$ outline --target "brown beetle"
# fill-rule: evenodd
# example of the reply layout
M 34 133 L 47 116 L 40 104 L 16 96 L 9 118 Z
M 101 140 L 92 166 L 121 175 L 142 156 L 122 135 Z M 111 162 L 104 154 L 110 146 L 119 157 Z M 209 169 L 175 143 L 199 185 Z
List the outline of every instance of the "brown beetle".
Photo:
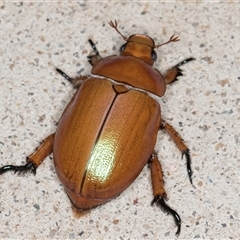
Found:
M 47 156 L 53 151 L 54 163 L 58 177 L 63 184 L 68 195 L 74 207 L 81 210 L 92 208 L 108 201 L 117 196 L 129 186 L 141 172 L 144 167 L 148 162 L 151 170 L 153 193 L 154 198 L 151 204 L 155 203 L 174 217 L 177 227 L 176 235 L 180 233 L 181 225 L 181 220 L 178 214 L 165 203 L 166 194 L 164 189 L 162 171 L 161 166 L 154 148 L 156 141 L 158 130 L 163 128 L 168 133 L 187 160 L 187 169 L 190 182 L 192 182 L 191 160 L 189 150 L 175 130 L 161 118 L 159 103 L 151 95 L 164 96 L 166 85 L 174 82 L 181 73 L 180 66 L 194 59 L 192 58 L 186 59 L 169 70 L 164 76 L 152 66 L 157 57 L 154 49 L 171 42 L 180 40 L 173 35 L 166 43 L 155 45 L 154 40 L 145 35 L 136 34 L 126 38 L 119 32 L 116 21 L 108 23 L 121 35 L 126 42 L 120 49 L 120 56 L 110 56 L 102 59 L 91 39 L 89 41 L 96 55 L 89 56 L 89 62 L 93 65 L 92 72 L 93 76 L 81 76 L 75 79 L 69 77 L 58 68 L 57 71 L 79 88 L 63 112 L 56 132 L 45 139 L 41 145 L 34 153 L 27 157 L 27 164 L 19 166 L 8 165 L 0 168 L 0 174 L 10 171 L 19 172 L 31 172 L 36 173 L 36 169 Z

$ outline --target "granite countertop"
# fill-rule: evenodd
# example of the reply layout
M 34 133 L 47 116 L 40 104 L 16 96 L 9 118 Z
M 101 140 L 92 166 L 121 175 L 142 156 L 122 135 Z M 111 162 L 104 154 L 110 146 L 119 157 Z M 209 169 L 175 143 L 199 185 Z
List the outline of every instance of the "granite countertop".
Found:
M 87 56 L 93 52 L 88 43 L 89 37 L 95 42 L 102 56 L 116 55 L 124 40 L 108 25 L 108 21 L 117 19 L 122 33 L 127 36 L 137 33 L 149 34 L 158 44 L 168 40 L 172 34 L 176 34 L 182 40 L 157 49 L 158 59 L 154 67 L 163 72 L 189 56 L 197 59 L 183 66 L 183 76 L 175 83 L 167 88 L 166 94 L 159 99 L 163 118 L 176 128 L 190 149 L 192 157 L 193 179 L 193 186 L 189 183 L 185 160 L 181 160 L 181 154 L 172 141 L 163 131 L 159 131 L 156 149 L 163 168 L 165 185 L 168 196 L 167 203 L 177 210 L 182 219 L 182 231 L 179 239 L 237 239 L 240 235 L 239 203 L 240 199 L 240 162 L 239 158 L 240 138 L 240 40 L 239 3 L 215 2 L 143 2 L 104 1 L 100 2 L 25 2 L 0 3 L 0 123 L 0 166 L 8 164 L 24 164 L 26 156 L 30 154 L 46 136 L 54 132 L 62 112 L 74 93 L 73 87 L 54 70 L 56 66 L 71 76 L 90 74 L 91 67 L 87 61 Z M 81 218 L 75 218 L 68 198 L 56 175 L 51 155 L 38 167 L 36 176 L 30 175 L 20 176 L 9 173 L 0 176 L 0 239 L 45 239 L 49 238 L 62 239 L 169 239 L 175 238 L 176 227 L 171 216 L 164 213 L 157 206 L 151 207 L 152 190 L 149 170 L 146 166 L 135 182 L 117 198 L 91 211 Z

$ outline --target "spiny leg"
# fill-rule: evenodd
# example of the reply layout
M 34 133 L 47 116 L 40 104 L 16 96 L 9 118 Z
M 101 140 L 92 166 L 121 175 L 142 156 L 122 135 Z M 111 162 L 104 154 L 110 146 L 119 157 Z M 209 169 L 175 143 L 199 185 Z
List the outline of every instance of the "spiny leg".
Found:
M 14 173 L 18 172 L 19 173 L 23 173 L 30 172 L 34 174 L 35 175 L 36 174 L 36 170 L 37 168 L 47 156 L 51 153 L 53 149 L 53 145 L 54 139 L 55 134 L 52 134 L 46 138 L 43 142 L 37 149 L 35 149 L 37 150 L 27 157 L 27 163 L 24 165 L 14 166 L 16 165 L 7 165 L 0 168 L 0 175 L 5 173 L 6 172 L 10 171 L 14 171 Z
M 178 79 L 178 77 L 183 75 L 182 73 L 182 69 L 180 69 L 180 65 L 181 66 L 185 64 L 190 61 L 195 60 L 195 58 L 188 58 L 183 61 L 179 63 L 167 71 L 165 75 L 164 76 L 165 82 L 168 84 L 170 84 L 178 80 L 177 77 Z
M 74 88 L 79 88 L 84 81 L 88 79 L 88 77 L 86 76 L 82 76 L 82 75 L 78 77 L 74 78 L 69 77 L 68 75 L 58 68 L 56 68 L 56 71 L 60 74 L 68 81 L 72 84 L 73 84 Z M 97 62 L 102 59 L 102 58 L 99 53 L 97 49 L 95 44 L 93 43 L 91 39 L 88 40 L 90 44 L 93 49 L 95 54 L 93 55 L 87 56 L 88 60 L 88 61 L 92 66 L 96 64 L 96 62 Z
M 79 75 L 81 76 L 74 78 L 69 77 L 66 73 L 65 73 L 61 70 L 57 68 L 56 67 L 56 71 L 60 74 L 67 80 L 72 84 L 73 84 L 74 88 L 79 88 L 83 82 L 87 79 L 89 78 L 86 76 Z
M 171 214 L 173 216 L 177 229 L 176 235 L 179 235 L 181 230 L 181 219 L 177 212 L 175 211 L 167 205 L 165 201 L 166 195 L 166 193 L 164 187 L 163 175 L 161 166 L 156 153 L 154 150 L 154 152 L 150 158 L 149 161 L 151 172 L 152 185 L 154 198 L 151 204 L 151 205 L 156 204 L 164 211 Z
M 182 159 L 184 155 L 186 159 L 186 160 L 188 176 L 191 183 L 192 185 L 192 174 L 191 163 L 191 159 L 190 152 L 188 148 L 185 144 L 183 140 L 175 129 L 169 124 L 162 119 L 160 128 L 166 130 L 166 131 L 173 140 L 176 145 L 181 152 L 182 154 Z
M 19 172 L 17 173 L 22 173 L 29 172 L 34 174 L 35 176 L 36 172 L 36 169 L 37 167 L 34 162 L 28 162 L 24 165 L 18 165 L 20 166 L 12 165 L 7 165 L 0 168 L 0 175 L 4 174 L 6 172 L 10 171 L 14 171 L 14 173 Z
M 88 58 L 88 62 L 93 66 L 100 60 L 102 59 L 102 58 L 99 53 L 97 49 L 95 44 L 93 43 L 91 39 L 88 40 L 91 46 L 92 47 L 95 54 L 94 55 L 90 55 L 86 58 Z

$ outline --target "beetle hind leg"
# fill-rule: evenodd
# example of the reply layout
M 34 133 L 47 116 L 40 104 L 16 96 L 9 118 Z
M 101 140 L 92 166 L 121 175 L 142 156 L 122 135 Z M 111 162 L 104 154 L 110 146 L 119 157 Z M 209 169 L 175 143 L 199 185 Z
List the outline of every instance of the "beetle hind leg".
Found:
M 165 75 L 164 74 L 164 79 L 166 83 L 166 84 L 170 84 L 178 80 L 178 77 L 183 75 L 182 73 L 182 69 L 180 69 L 180 65 L 181 66 L 185 64 L 190 61 L 195 60 L 195 58 L 188 58 L 183 61 L 179 63 L 167 71 Z
M 193 174 L 191 167 L 191 159 L 190 152 L 188 148 L 185 144 L 183 140 L 178 133 L 171 125 L 167 123 L 162 119 L 160 128 L 166 130 L 166 131 L 173 140 L 176 145 L 181 152 L 182 154 L 182 159 L 184 155 L 185 156 L 187 165 L 187 170 L 189 179 L 191 184 L 192 184 L 192 172 Z
M 34 162 L 28 162 L 24 165 L 17 166 L 13 165 L 7 165 L 0 168 L 0 175 L 1 175 L 6 172 L 9 171 L 14 171 L 14 173 L 21 173 L 30 172 L 34 174 L 35 176 L 36 172 L 36 169 L 37 167 Z
M 153 200 L 151 204 L 153 205 L 155 203 L 165 212 L 169 213 L 173 216 L 175 223 L 177 227 L 176 236 L 178 236 L 180 234 L 181 230 L 181 219 L 177 212 L 170 208 L 165 202 L 164 198 L 161 196 L 156 196 Z
M 14 173 L 24 173 L 29 172 L 34 174 L 35 175 L 36 174 L 36 170 L 37 168 L 42 162 L 52 151 L 53 147 L 53 143 L 55 134 L 52 134 L 46 138 L 43 142 L 43 143 L 36 149 L 37 150 L 27 157 L 27 163 L 24 165 L 18 165 L 20 166 L 12 165 L 7 165 L 0 168 L 0 175 L 4 174 L 6 172 L 10 171 L 14 171 Z
M 156 153 L 154 150 L 154 152 L 150 158 L 149 162 L 151 171 L 151 175 L 153 192 L 154 198 L 151 204 L 151 205 L 155 204 L 159 206 L 163 211 L 169 213 L 173 216 L 175 223 L 177 227 L 176 235 L 179 235 L 181 230 L 181 219 L 177 212 L 175 211 L 166 204 L 165 199 L 166 197 L 166 193 L 164 187 L 163 175 L 161 166 Z

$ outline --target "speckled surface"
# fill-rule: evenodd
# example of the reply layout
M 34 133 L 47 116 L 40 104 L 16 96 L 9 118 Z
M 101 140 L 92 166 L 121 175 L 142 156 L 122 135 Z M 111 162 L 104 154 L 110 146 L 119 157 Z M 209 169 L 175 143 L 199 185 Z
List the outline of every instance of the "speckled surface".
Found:
M 158 58 L 155 67 L 163 71 L 189 56 L 198 59 L 184 66 L 184 76 L 173 85 L 168 87 L 166 94 L 160 101 L 163 117 L 177 129 L 191 150 L 194 187 L 190 185 L 186 172 L 185 161 L 181 159 L 181 155 L 167 135 L 160 131 L 156 148 L 164 170 L 166 190 L 168 194 L 168 204 L 178 211 L 182 219 L 182 231 L 179 239 L 207 238 L 226 239 L 240 238 L 240 215 L 239 211 L 240 193 L 240 162 L 239 158 L 240 136 L 240 54 L 240 24 L 239 19 L 240 3 L 188 3 L 180 0 L 178 3 L 171 2 L 159 3 L 96 2 L 68 3 L 0 3 L 0 123 L 0 166 L 11 163 L 18 164 L 24 163 L 25 157 L 31 153 L 46 136 L 53 132 L 64 108 L 74 93 L 72 87 L 53 69 L 57 66 L 71 76 L 89 73 L 91 68 L 86 58 L 92 51 L 87 41 L 89 37 L 95 42 L 102 56 L 116 54 L 123 41 L 117 33 L 106 23 L 110 20 L 117 19 L 123 34 L 127 36 L 137 32 L 149 34 L 158 43 L 165 41 L 174 33 L 180 37 L 181 41 L 158 49 Z M 41 238 L 70 239 L 173 239 L 176 229 L 172 218 L 156 207 L 150 207 L 152 196 L 149 170 L 145 168 L 136 181 L 120 196 L 79 219 L 75 218 L 72 212 L 70 203 L 56 175 L 51 156 L 37 169 L 37 175 L 18 176 L 10 173 L 0 176 L 0 238 L 37 239 Z

